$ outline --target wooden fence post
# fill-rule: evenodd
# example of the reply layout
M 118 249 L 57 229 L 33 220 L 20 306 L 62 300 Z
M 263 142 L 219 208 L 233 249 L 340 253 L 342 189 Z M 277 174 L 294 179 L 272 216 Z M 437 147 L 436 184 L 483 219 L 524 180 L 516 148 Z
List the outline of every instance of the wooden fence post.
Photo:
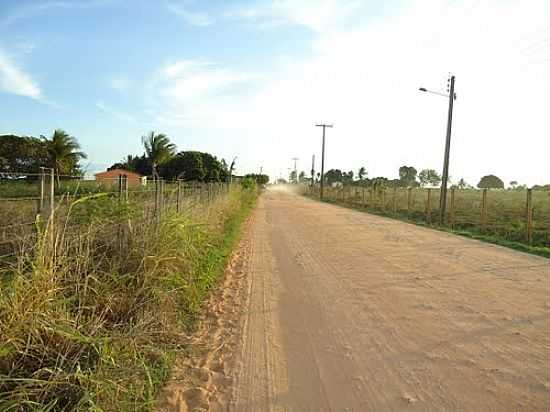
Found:
M 365 191 L 365 187 L 362 187 L 362 204 L 365 209 L 366 206 L 366 202 Z
M 482 195 L 481 216 L 481 230 L 484 232 L 486 230 L 487 220 L 487 189 L 483 189 Z
M 426 219 L 429 225 L 430 223 L 431 225 L 431 199 L 432 195 L 431 192 L 431 188 L 428 188 L 427 196 L 426 213 Z
M 412 192 L 412 187 L 409 187 L 407 191 L 407 217 L 410 218 L 411 210 Z
M 384 187 L 381 194 L 381 201 L 382 203 L 381 208 L 383 212 L 385 212 L 386 206 L 386 188 Z
M 533 214 L 532 193 L 532 189 L 528 189 L 527 191 L 526 210 L 526 239 L 528 243 L 532 243 L 533 237 Z
M 176 208 L 176 212 L 179 214 L 181 210 L 181 182 L 179 179 L 177 182 L 177 191 Z
M 393 194 L 393 213 L 396 214 L 397 212 L 397 187 L 394 187 Z
M 55 227 L 55 171 L 52 167 L 50 177 L 50 200 L 49 223 L 51 252 L 53 257 L 55 258 Z
M 117 181 L 118 195 L 118 201 L 120 202 L 122 201 L 123 185 L 123 175 L 119 173 Z
M 454 186 L 451 190 L 450 208 L 449 213 L 449 222 L 451 229 L 454 229 L 455 217 L 455 189 Z
M 42 213 L 44 209 L 45 195 L 45 173 L 43 168 L 41 168 L 40 179 L 40 199 L 39 203 L 38 214 L 42 214 Z

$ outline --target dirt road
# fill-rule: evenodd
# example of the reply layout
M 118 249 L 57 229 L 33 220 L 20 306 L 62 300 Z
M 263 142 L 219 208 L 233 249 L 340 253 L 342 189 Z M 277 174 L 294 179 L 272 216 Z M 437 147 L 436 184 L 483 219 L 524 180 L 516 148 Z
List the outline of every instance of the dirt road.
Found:
M 519 411 L 550 410 L 550 260 L 396 221 L 317 202 L 293 195 L 271 191 L 263 196 L 253 218 L 249 242 L 251 248 L 248 263 L 248 300 L 245 305 L 234 371 L 234 387 L 228 409 L 236 411 Z

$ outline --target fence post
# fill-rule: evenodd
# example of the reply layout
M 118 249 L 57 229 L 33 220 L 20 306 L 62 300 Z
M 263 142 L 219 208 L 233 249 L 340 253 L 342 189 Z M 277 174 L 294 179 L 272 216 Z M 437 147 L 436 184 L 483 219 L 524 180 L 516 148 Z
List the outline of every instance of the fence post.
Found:
M 411 210 L 412 192 L 412 187 L 409 187 L 407 191 L 407 218 L 410 218 Z
M 40 197 L 38 214 L 42 214 L 43 210 L 44 210 L 45 190 L 45 172 L 43 168 L 41 168 L 40 181 Z
M 176 207 L 176 211 L 179 215 L 180 211 L 181 205 L 180 206 L 181 198 L 181 182 L 179 179 L 177 182 L 177 192 Z
M 161 179 L 160 182 L 160 204 L 161 216 L 164 214 L 165 210 L 165 197 L 164 195 L 165 183 L 163 179 Z
M 128 176 L 125 175 L 124 178 L 124 198 L 125 202 L 128 202 L 129 200 L 129 189 Z
M 397 212 L 397 187 L 394 187 L 393 194 L 393 213 L 396 214 Z
M 428 188 L 427 196 L 426 213 L 426 219 L 429 225 L 430 223 L 431 225 L 431 199 L 432 195 L 431 192 L 431 188 Z
M 454 186 L 451 190 L 450 208 L 449 213 L 449 222 L 451 229 L 454 229 L 455 217 L 455 189 Z
M 49 226 L 50 232 L 51 252 L 53 257 L 55 257 L 55 221 L 54 223 L 55 217 L 55 171 L 52 167 L 50 177 L 50 207 Z
M 365 187 L 362 187 L 362 203 L 363 207 L 366 207 L 366 202 L 365 191 Z
M 385 212 L 386 206 L 386 190 L 385 186 L 382 190 L 381 195 L 381 203 L 382 201 L 381 209 L 384 213 Z
M 483 189 L 482 196 L 481 217 L 481 230 L 484 232 L 486 228 L 487 220 L 487 189 Z
M 118 201 L 120 202 L 122 201 L 123 185 L 123 175 L 119 173 L 117 181 L 118 183 Z
M 533 233 L 533 216 L 532 193 L 532 189 L 528 189 L 527 191 L 526 212 L 526 239 L 528 243 L 532 243 Z

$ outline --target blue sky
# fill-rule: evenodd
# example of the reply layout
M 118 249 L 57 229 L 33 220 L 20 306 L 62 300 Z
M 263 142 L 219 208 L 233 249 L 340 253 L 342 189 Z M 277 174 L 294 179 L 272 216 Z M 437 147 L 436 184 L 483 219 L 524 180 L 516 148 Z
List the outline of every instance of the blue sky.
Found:
M 547 73 L 550 65 L 550 2 L 541 0 L 405 0 L 388 2 L 379 0 L 275 0 L 271 1 L 171 0 L 0 0 L 0 134 L 47 135 L 60 126 L 78 138 L 89 157 L 90 171 L 100 170 L 130 153 L 142 153 L 140 137 L 151 130 L 167 133 L 181 150 L 204 150 L 229 160 L 239 155 L 238 172 L 258 171 L 261 166 L 273 176 L 286 173 L 293 157 L 300 158 L 299 168 L 309 171 L 311 154 L 319 155 L 320 131 L 312 126 L 317 122 L 333 122 L 327 154 L 327 166 L 353 170 L 365 165 L 371 176 L 386 175 L 393 178 L 401 164 L 441 169 L 447 103 L 441 98 L 417 93 L 419 85 L 442 90 L 450 70 L 457 76 L 457 102 L 453 140 L 451 175 L 475 184 L 481 175 L 491 173 L 530 184 L 550 181 L 547 168 L 548 134 L 546 95 L 550 90 Z

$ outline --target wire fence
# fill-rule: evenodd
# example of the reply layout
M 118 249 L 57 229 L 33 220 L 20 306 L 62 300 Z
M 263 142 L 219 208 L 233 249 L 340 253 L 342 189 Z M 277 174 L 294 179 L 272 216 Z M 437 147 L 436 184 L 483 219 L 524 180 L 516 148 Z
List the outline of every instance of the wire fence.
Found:
M 466 231 L 494 237 L 505 240 L 523 243 L 534 246 L 550 247 L 550 192 L 527 190 L 483 190 L 450 188 L 448 192 L 446 213 L 441 222 L 440 215 L 440 190 L 425 188 L 396 188 L 346 186 L 342 187 L 324 187 L 324 199 L 372 211 L 379 214 L 408 220 L 428 225 L 445 227 L 457 231 Z M 307 195 L 319 197 L 319 186 L 307 186 Z
M 209 207 L 213 202 L 229 194 L 233 186 L 227 183 L 215 182 L 210 183 L 177 181 L 169 181 L 142 178 L 138 179 L 122 174 L 97 180 L 86 180 L 78 176 L 59 176 L 51 170 L 44 169 L 43 173 L 33 174 L 1 173 L 0 178 L 0 265 L 26 253 L 35 245 L 41 232 L 49 231 L 53 243 L 57 232 L 63 231 L 63 236 L 77 236 L 89 225 L 93 223 L 93 218 L 100 215 L 107 218 L 112 223 L 113 241 L 126 242 L 123 226 L 131 224 L 148 224 L 160 222 L 163 216 L 168 213 L 179 213 L 191 216 L 195 213 L 204 215 L 204 209 Z

